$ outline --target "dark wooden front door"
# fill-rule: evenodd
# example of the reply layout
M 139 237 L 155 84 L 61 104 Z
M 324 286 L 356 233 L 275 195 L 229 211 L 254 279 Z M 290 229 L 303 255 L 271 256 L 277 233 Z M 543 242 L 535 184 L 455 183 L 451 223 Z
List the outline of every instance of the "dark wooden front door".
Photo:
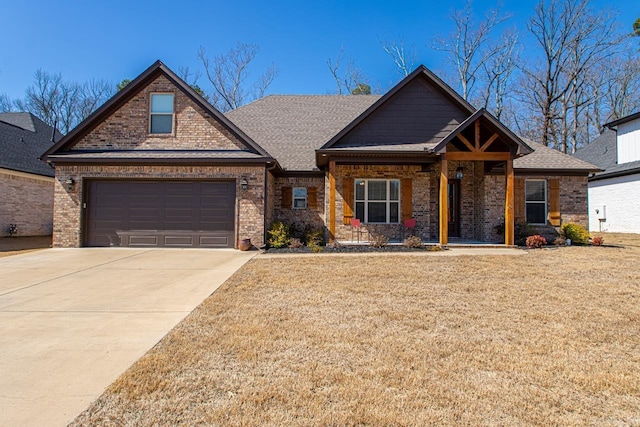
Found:
M 456 179 L 450 179 L 448 182 L 448 233 L 449 237 L 460 237 L 460 180 Z
M 235 181 L 172 181 L 150 180 L 93 180 L 88 183 L 85 214 L 85 237 L 84 242 L 86 246 L 176 247 L 233 247 L 235 240 L 234 222 L 235 204 Z

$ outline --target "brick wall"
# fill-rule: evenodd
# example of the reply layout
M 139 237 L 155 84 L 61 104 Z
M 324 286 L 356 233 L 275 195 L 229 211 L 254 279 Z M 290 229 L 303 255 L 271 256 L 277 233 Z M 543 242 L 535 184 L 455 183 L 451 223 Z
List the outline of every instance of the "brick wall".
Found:
M 264 227 L 265 201 L 264 197 L 265 171 L 263 166 L 245 166 L 239 167 L 223 166 L 70 166 L 59 165 L 56 169 L 56 177 L 54 199 L 53 247 L 78 247 L 82 245 L 81 226 L 81 208 L 83 184 L 87 178 L 173 179 L 236 179 L 236 234 L 239 239 L 250 238 L 255 246 L 264 245 Z M 76 182 L 73 190 L 68 191 L 63 182 L 71 176 Z M 245 192 L 239 186 L 242 177 L 248 180 L 249 187 Z
M 0 236 L 9 236 L 8 230 L 9 224 L 17 224 L 18 236 L 39 236 L 50 235 L 52 231 L 53 207 L 53 197 L 54 183 L 52 178 L 5 170 L 0 170 Z
M 79 149 L 112 149 L 116 150 L 155 149 L 240 149 L 247 148 L 204 110 L 195 103 L 164 76 L 159 76 L 100 124 L 81 140 L 74 148 Z M 173 135 L 149 135 L 149 110 L 150 96 L 152 92 L 175 93 Z
M 555 176 L 523 175 L 517 174 L 516 178 L 531 179 L 547 179 L 547 195 L 549 190 L 548 181 L 552 178 L 558 178 L 560 183 L 560 203 L 561 223 L 572 222 L 588 227 L 587 208 L 587 176 Z M 484 241 L 491 242 L 502 242 L 502 236 L 496 235 L 494 227 L 504 222 L 505 179 L 504 175 L 489 175 L 485 177 L 484 194 L 484 208 L 483 229 Z M 544 227 L 540 227 L 538 231 L 545 234 L 548 230 Z M 550 200 L 547 196 L 547 213 L 550 209 Z
M 290 224 L 294 224 L 296 229 L 302 230 L 306 227 L 317 229 L 323 229 L 325 225 L 324 206 L 325 192 L 324 181 L 324 177 L 320 176 L 301 176 L 299 177 L 277 177 L 275 181 L 273 197 L 274 209 L 274 219 Z M 317 188 L 317 204 L 315 208 L 309 207 L 306 209 L 293 209 L 289 206 L 282 206 L 282 186 L 287 187 L 312 187 Z
M 421 167 L 416 165 L 336 165 L 336 240 L 352 240 L 352 231 L 350 225 L 343 225 L 343 178 L 366 179 L 397 179 L 408 178 L 412 179 L 412 212 L 417 221 L 415 234 L 426 240 L 428 239 L 430 216 L 430 188 L 432 178 L 428 172 L 421 172 Z M 362 224 L 363 239 L 367 239 L 370 231 L 386 235 L 390 239 L 400 239 L 402 235 L 402 229 L 401 224 Z M 327 212 L 326 220 L 329 221 L 329 198 L 328 195 L 325 199 L 325 212 Z M 328 176 L 325 180 L 325 194 L 329 194 Z

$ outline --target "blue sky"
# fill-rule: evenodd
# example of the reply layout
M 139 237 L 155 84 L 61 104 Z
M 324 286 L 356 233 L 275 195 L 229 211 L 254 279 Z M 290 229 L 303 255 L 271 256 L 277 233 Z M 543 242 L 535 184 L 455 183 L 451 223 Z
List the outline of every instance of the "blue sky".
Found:
M 390 59 L 380 46 L 379 40 L 403 38 L 407 44 L 414 44 L 419 52 L 419 62 L 437 72 L 443 65 L 442 54 L 431 48 L 434 35 L 451 33 L 452 24 L 448 17 L 451 11 L 464 5 L 464 0 L 449 1 L 243 1 L 224 2 L 111 0 L 102 2 L 69 0 L 62 2 L 1 0 L 4 41 L 0 46 L 0 92 L 14 98 L 22 96 L 37 68 L 62 74 L 65 80 L 84 81 L 93 78 L 103 78 L 115 82 L 136 76 L 158 58 L 175 71 L 182 66 L 189 66 L 191 70 L 203 70 L 196 56 L 200 45 L 211 55 L 224 52 L 240 41 L 260 45 L 261 51 L 254 64 L 256 73 L 273 61 L 281 71 L 268 92 L 281 94 L 330 93 L 335 89 L 326 65 L 327 58 L 335 58 L 340 47 L 380 88 L 387 89 L 400 79 Z M 592 0 L 593 7 L 618 9 L 620 26 L 627 32 L 640 12 L 640 3 L 636 0 Z M 526 34 L 526 23 L 537 0 L 504 1 L 502 9 L 514 15 L 507 25 L 517 27 Z M 495 1 L 475 0 L 474 11 L 481 12 L 495 6 Z M 202 76 L 199 83 L 206 91 L 209 85 Z

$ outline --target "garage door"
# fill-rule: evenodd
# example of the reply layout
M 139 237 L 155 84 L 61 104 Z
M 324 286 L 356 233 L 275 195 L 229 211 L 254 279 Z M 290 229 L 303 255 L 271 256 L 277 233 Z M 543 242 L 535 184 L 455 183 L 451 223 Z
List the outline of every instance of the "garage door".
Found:
M 235 181 L 152 181 L 148 180 L 122 181 L 91 180 L 88 184 L 88 190 L 85 222 L 86 226 L 85 246 L 170 247 L 234 247 Z

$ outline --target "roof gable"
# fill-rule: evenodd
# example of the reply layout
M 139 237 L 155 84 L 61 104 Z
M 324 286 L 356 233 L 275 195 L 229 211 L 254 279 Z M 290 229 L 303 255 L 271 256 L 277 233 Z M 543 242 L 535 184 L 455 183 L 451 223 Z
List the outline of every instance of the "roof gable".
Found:
M 501 142 L 508 147 L 513 148 L 513 152 L 517 155 L 525 155 L 533 152 L 533 149 L 529 146 L 519 137 L 483 108 L 481 108 L 459 125 L 437 144 L 433 151 L 437 153 L 441 153 L 446 151 L 447 144 L 451 143 L 456 137 L 458 137 L 474 123 L 478 120 L 481 127 L 486 129 L 490 134 L 495 133 L 498 137 L 494 139 L 497 143 Z M 479 143 L 484 143 L 484 140 Z M 489 138 L 488 134 L 486 139 Z
M 133 100 L 143 91 L 155 82 L 163 79 L 175 88 L 200 110 L 203 118 L 207 119 L 211 118 L 222 130 L 240 143 L 242 150 L 248 151 L 265 158 L 272 158 L 267 152 L 227 118 L 213 107 L 180 78 L 161 62 L 157 61 L 75 128 L 45 153 L 42 159 L 62 154 L 75 146 L 85 137 L 105 123 L 115 114 Z M 132 123 L 139 118 L 139 113 L 137 117 L 131 117 Z M 92 147 L 81 146 L 80 148 L 87 149 Z M 180 123 L 176 123 L 176 128 L 180 127 Z M 143 116 L 146 120 L 146 111 Z M 203 147 L 194 147 L 199 150 Z
M 474 111 L 473 107 L 452 89 L 425 67 L 421 65 L 415 71 L 405 78 L 370 107 L 321 147 L 321 150 L 336 148 L 389 145 L 392 150 L 394 145 L 417 144 L 428 144 L 435 145 Z M 423 151 L 423 145 L 415 148 Z

